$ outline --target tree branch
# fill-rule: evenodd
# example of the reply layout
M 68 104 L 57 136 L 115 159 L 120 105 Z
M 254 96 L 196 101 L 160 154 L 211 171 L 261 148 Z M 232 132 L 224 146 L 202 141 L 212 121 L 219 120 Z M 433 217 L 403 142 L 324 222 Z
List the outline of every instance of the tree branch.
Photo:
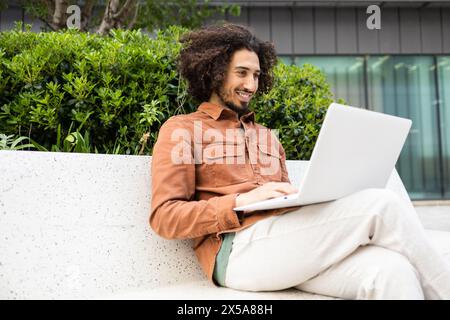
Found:
M 122 7 L 119 12 L 116 13 L 112 15 L 113 19 L 121 20 L 125 17 L 128 16 L 129 10 L 130 12 L 131 7 L 134 7 L 135 0 L 126 0 L 125 4 Z
M 119 0 L 109 0 L 102 22 L 97 32 L 97 33 L 102 34 L 107 34 L 111 29 L 116 28 L 122 28 L 124 24 L 125 19 L 130 15 L 132 9 L 135 8 L 137 12 L 138 8 L 138 0 L 126 0 L 123 6 L 119 9 L 119 4 L 120 6 Z M 136 18 L 134 18 L 132 22 L 134 26 Z M 135 17 L 137 14 L 135 11 Z
M 51 29 L 51 31 L 56 31 L 53 24 L 46 19 L 42 18 L 40 18 L 41 21 L 45 23 L 45 25 Z
M 101 24 L 97 31 L 98 34 L 107 34 L 111 29 L 115 27 L 115 22 L 112 18 L 112 15 L 117 12 L 117 11 L 119 4 L 119 0 L 109 0 L 106 6 L 105 13 L 102 20 Z
M 134 15 L 131 22 L 128 24 L 127 29 L 132 29 L 135 25 L 137 21 L 138 14 L 139 8 L 139 3 L 136 3 L 135 6 L 135 10 Z

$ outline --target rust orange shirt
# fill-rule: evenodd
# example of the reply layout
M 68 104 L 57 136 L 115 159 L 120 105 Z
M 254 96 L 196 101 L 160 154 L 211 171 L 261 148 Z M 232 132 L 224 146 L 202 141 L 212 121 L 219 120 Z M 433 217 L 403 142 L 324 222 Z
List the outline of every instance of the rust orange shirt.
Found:
M 152 164 L 152 208 L 150 218 L 150 225 L 157 234 L 168 239 L 194 239 L 194 250 L 201 265 L 208 278 L 212 281 L 215 259 L 221 245 L 221 233 L 234 232 L 247 227 L 264 218 L 293 210 L 293 208 L 257 211 L 244 215 L 233 211 L 237 194 L 247 192 L 270 181 L 290 182 L 285 165 L 285 152 L 273 132 L 254 122 L 254 113 L 249 113 L 239 118 L 235 111 L 205 102 L 200 105 L 197 111 L 186 115 L 173 116 L 162 125 L 153 151 Z

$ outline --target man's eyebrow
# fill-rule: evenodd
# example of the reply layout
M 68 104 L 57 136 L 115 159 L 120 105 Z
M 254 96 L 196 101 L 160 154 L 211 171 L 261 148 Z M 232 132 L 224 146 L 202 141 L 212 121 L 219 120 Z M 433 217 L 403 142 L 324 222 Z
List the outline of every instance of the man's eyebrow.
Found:
M 242 66 L 236 66 L 235 69 L 239 69 L 250 70 L 250 68 Z M 257 73 L 261 73 L 260 69 L 258 69 L 254 71 Z

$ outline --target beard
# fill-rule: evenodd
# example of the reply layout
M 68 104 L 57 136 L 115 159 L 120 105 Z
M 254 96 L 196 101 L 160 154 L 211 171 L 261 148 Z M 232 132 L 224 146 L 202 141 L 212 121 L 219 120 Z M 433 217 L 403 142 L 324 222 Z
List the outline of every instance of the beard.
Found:
M 240 106 L 239 106 L 234 103 L 230 100 L 227 99 L 226 94 L 225 94 L 221 91 L 219 91 L 218 95 L 219 97 L 225 105 L 225 106 L 238 114 L 239 118 L 243 115 L 244 115 L 250 112 L 249 105 L 249 103 L 240 102 Z

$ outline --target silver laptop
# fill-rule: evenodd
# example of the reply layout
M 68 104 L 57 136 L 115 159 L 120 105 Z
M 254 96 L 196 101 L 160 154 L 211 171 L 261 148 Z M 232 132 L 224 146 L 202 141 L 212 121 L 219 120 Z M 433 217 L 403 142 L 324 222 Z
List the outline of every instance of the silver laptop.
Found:
M 323 123 L 306 172 L 302 181 L 290 181 L 298 187 L 298 193 L 262 201 L 240 207 L 234 208 L 235 211 L 262 210 L 318 203 L 337 199 L 367 188 L 384 188 L 393 170 L 412 124 L 411 120 L 368 110 L 332 103 L 328 109 Z

